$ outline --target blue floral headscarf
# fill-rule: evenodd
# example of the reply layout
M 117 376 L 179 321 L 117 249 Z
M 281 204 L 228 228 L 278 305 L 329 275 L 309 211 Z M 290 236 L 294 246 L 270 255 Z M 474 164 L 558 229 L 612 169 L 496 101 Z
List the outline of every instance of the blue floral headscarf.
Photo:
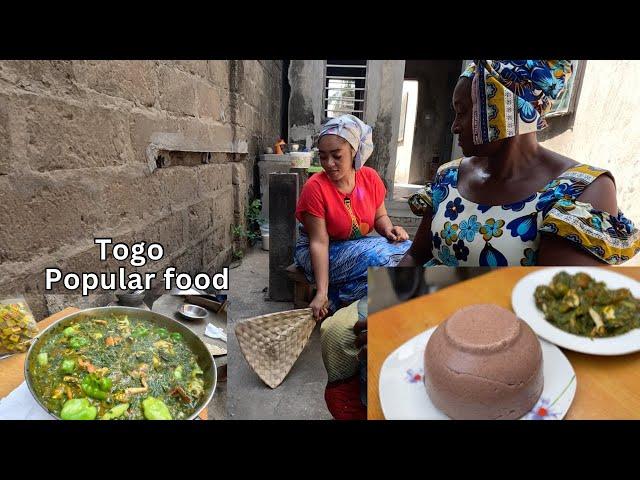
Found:
M 558 99 L 565 92 L 566 84 L 572 72 L 571 62 L 567 60 L 474 60 L 461 76 L 472 79 L 473 124 L 473 135 L 474 145 L 483 144 L 521 134 L 542 130 L 547 126 L 544 116 L 550 110 L 552 100 Z

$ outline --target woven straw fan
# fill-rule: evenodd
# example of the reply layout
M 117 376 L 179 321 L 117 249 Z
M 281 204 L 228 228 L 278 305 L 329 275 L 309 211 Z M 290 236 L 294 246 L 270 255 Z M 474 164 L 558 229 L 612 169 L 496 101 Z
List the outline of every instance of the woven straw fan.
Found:
M 281 384 L 291 369 L 306 345 L 316 324 L 311 309 L 307 308 L 273 313 L 248 319 L 240 322 L 235 326 L 235 331 L 242 354 L 255 373 L 271 388 L 275 388 Z

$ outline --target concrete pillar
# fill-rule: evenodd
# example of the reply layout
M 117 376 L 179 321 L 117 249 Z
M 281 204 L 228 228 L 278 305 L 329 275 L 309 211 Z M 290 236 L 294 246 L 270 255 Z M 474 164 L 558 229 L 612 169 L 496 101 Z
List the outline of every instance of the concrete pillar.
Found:
M 270 210 L 269 203 L 269 177 L 271 173 L 288 173 L 290 168 L 290 161 L 287 156 L 283 155 L 268 154 L 266 155 L 261 155 L 258 164 L 261 197 L 262 203 L 262 208 L 260 216 L 262 220 L 269 221 Z
M 325 72 L 326 60 L 291 60 L 288 73 L 289 84 L 291 88 L 288 109 L 288 143 L 298 143 L 305 145 L 308 138 L 318 134 L 324 114 Z
M 298 177 L 298 197 L 301 193 L 302 189 L 304 185 L 308 179 L 309 175 L 307 169 L 307 168 L 290 167 L 289 173 L 295 173 Z
M 365 122 L 373 128 L 374 152 L 366 164 L 378 172 L 387 186 L 389 200 L 393 197 L 393 190 L 397 144 L 405 64 L 405 60 L 369 60 L 367 76 L 367 98 L 365 106 Z
M 270 236 L 269 259 L 269 299 L 276 301 L 293 301 L 293 283 L 287 274 L 286 268 L 293 262 L 293 258 L 296 238 L 296 227 L 295 210 L 298 197 L 298 175 L 294 173 L 271 173 L 269 177 L 269 202 L 270 206 L 269 213 Z

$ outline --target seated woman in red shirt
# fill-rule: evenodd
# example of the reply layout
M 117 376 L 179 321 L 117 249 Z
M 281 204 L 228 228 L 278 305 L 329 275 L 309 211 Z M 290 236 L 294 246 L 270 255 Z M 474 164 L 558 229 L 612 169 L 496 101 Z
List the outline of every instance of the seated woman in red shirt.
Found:
M 316 318 L 320 319 L 342 307 L 362 298 L 367 295 L 367 270 L 369 266 L 395 266 L 411 245 L 407 233 L 402 227 L 393 225 L 386 211 L 384 203 L 386 188 L 376 171 L 363 165 L 373 151 L 372 129 L 353 115 L 344 115 L 327 122 L 322 128 L 318 141 L 320 159 L 324 172 L 315 175 L 304 185 L 296 210 L 296 218 L 304 225 L 295 250 L 295 263 L 303 269 L 308 280 L 317 284 L 317 292 L 310 305 Z M 382 236 L 367 236 L 375 229 Z

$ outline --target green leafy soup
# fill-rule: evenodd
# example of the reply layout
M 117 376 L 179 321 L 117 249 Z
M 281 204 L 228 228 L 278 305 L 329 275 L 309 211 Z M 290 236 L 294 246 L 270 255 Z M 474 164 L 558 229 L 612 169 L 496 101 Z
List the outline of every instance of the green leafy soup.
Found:
M 29 367 L 34 391 L 48 409 L 63 419 L 93 420 L 125 420 L 144 419 L 153 420 L 184 419 L 192 415 L 205 394 L 203 373 L 194 354 L 178 332 L 171 332 L 146 320 L 130 318 L 126 315 L 113 315 L 102 318 L 81 318 L 49 332 L 35 348 Z

